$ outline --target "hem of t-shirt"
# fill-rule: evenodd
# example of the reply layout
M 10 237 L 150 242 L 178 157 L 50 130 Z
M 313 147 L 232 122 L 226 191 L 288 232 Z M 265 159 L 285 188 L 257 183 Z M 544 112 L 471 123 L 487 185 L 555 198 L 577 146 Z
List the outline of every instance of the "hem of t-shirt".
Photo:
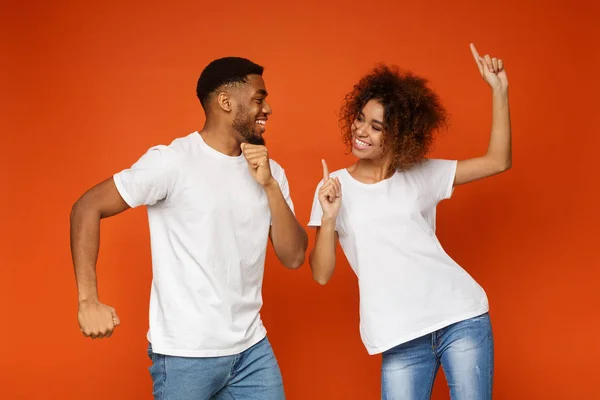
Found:
M 453 160 L 453 167 L 451 171 L 450 176 L 449 182 L 446 188 L 443 199 L 447 199 L 451 198 L 452 195 L 454 190 L 454 185 L 456 174 L 458 161 L 457 160 Z
M 170 356 L 185 357 L 216 357 L 236 355 L 241 353 L 263 340 L 266 336 L 266 330 L 262 329 L 259 333 L 241 345 L 227 349 L 215 350 L 205 350 L 175 349 L 156 345 L 148 338 L 149 341 L 152 345 L 152 349 L 153 353 Z
M 482 315 L 489 311 L 489 306 L 486 302 L 485 306 L 473 311 L 468 312 L 429 326 L 428 327 L 412 333 L 401 338 L 387 345 L 375 347 L 365 346 L 369 355 L 374 355 L 382 353 L 402 344 L 403 344 L 453 324 Z
M 133 199 L 127 192 L 121 180 L 119 173 L 117 173 L 113 175 L 113 180 L 118 191 L 120 195 L 123 199 L 128 205 L 129 207 L 133 208 L 137 206 L 136 202 Z
M 312 227 L 320 227 L 321 225 L 321 221 L 309 221 L 307 225 L 307 226 Z

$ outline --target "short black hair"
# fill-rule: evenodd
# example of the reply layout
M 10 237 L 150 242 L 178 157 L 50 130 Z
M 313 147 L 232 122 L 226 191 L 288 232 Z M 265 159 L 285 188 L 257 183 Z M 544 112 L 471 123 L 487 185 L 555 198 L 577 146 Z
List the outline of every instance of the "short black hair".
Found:
M 224 57 L 213 61 L 203 70 L 198 80 L 196 90 L 197 96 L 204 108 L 206 107 L 206 103 L 212 93 L 220 87 L 228 84 L 243 83 L 247 82 L 247 75 L 254 74 L 262 76 L 264 68 L 247 59 L 239 57 Z

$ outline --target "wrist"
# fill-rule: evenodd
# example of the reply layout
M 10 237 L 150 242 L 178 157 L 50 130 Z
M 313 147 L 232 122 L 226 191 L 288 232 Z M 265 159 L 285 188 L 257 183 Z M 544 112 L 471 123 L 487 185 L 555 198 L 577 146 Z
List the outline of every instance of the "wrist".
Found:
M 499 86 L 492 87 L 492 90 L 493 96 L 501 96 L 503 97 L 508 95 L 508 86 L 497 85 Z
M 265 191 L 270 191 L 275 189 L 279 189 L 279 186 L 276 180 L 271 176 L 266 183 L 262 185 Z
M 324 227 L 330 226 L 334 227 L 336 222 L 336 216 L 333 216 L 323 215 L 321 219 L 321 225 L 322 229 Z
M 94 294 L 80 294 L 78 297 L 78 302 L 79 306 L 90 305 L 88 304 L 98 303 L 99 301 L 98 296 Z

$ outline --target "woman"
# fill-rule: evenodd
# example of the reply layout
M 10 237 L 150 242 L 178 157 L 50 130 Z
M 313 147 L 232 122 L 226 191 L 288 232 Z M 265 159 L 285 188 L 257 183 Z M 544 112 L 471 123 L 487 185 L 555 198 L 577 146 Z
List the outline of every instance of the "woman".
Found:
M 492 394 L 493 370 L 493 340 L 485 291 L 464 270 L 445 253 L 435 234 L 436 207 L 439 202 L 450 197 L 454 187 L 503 172 L 511 168 L 511 140 L 507 77 L 502 60 L 488 56 L 480 57 L 472 44 L 471 50 L 481 75 L 492 90 L 493 119 L 488 152 L 483 156 L 462 161 L 425 159 L 435 132 L 445 124 L 446 114 L 436 94 L 427 87 L 425 79 L 381 65 L 360 81 L 344 101 L 341 120 L 344 124 L 344 140 L 358 160 L 348 168 L 329 173 L 323 160 L 323 178 L 316 191 L 309 226 L 317 226 L 316 243 L 310 254 L 310 263 L 314 279 L 323 285 L 327 283 L 336 267 L 335 247 L 338 240 L 359 281 L 360 295 L 360 333 L 369 354 L 382 353 L 382 399 L 429 399 L 437 369 L 442 365 L 453 399 L 490 399 Z

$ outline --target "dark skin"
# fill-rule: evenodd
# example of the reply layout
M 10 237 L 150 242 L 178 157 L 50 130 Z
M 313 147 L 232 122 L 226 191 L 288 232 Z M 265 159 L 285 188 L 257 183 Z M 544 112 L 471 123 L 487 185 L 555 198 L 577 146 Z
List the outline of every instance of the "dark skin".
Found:
M 214 93 L 206 104 L 206 120 L 205 125 L 200 133 L 207 144 L 216 150 L 231 156 L 238 156 L 243 152 L 252 176 L 262 186 L 266 193 L 272 217 L 272 224 L 269 234 L 270 239 L 279 260 L 286 268 L 297 269 L 303 264 L 308 242 L 306 232 L 297 220 L 285 200 L 277 182 L 271 174 L 268 152 L 262 139 L 268 117 L 272 111 L 266 100 L 267 94 L 263 78 L 257 75 L 248 75 L 248 83 L 224 87 Z M 111 177 L 91 188 L 80 197 L 72 207 L 71 216 L 71 249 L 75 272 L 78 292 L 78 321 L 83 335 L 93 338 L 109 338 L 120 321 L 113 307 L 100 303 L 97 288 L 96 265 L 99 250 L 100 228 L 101 219 L 114 216 L 130 208 L 120 195 Z

